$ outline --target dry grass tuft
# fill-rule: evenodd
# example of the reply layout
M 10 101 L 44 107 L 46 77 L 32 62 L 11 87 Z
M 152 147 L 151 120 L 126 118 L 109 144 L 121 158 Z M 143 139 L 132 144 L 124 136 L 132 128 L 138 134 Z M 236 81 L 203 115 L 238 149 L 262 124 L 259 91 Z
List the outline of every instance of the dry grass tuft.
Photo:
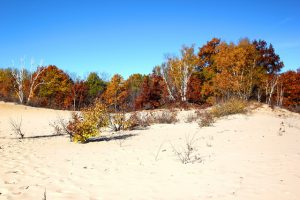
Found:
M 247 102 L 239 99 L 231 99 L 223 103 L 218 105 L 212 108 L 212 110 L 210 111 L 213 116 L 217 118 L 234 114 L 239 114 L 239 113 L 243 114 L 247 112 L 247 108 L 248 104 Z

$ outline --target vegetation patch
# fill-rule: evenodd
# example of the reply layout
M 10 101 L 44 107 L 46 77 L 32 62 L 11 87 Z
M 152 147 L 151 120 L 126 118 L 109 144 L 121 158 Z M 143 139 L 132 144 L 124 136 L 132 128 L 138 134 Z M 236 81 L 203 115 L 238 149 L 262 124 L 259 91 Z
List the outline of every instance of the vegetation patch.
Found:
M 213 117 L 219 118 L 225 116 L 236 114 L 240 114 L 239 113 L 243 114 L 247 112 L 247 108 L 248 104 L 247 102 L 239 99 L 231 99 L 227 101 L 212 108 L 213 109 L 209 112 L 213 115 Z
M 202 113 L 201 112 L 200 119 L 198 122 L 199 127 L 201 128 L 203 127 L 207 127 L 212 126 L 215 121 L 214 117 L 211 112 L 204 111 L 206 112 Z
M 100 134 L 100 128 L 108 125 L 108 120 L 106 106 L 100 103 L 95 103 L 94 107 L 89 107 L 83 110 L 81 115 L 75 112 L 72 114 L 72 118 L 67 127 L 69 132 L 70 132 L 72 139 L 72 141 L 86 143 L 89 138 L 97 136 Z

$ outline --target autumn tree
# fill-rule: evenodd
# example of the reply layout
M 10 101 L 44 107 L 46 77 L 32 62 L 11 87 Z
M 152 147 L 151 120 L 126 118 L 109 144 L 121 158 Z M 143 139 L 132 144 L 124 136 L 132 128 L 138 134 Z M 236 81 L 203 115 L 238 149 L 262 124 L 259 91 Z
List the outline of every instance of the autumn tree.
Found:
M 119 95 L 119 102 L 122 106 L 123 110 L 132 110 L 134 109 L 135 101 L 138 95 L 140 94 L 141 86 L 143 82 L 144 76 L 140 74 L 133 74 L 126 80 L 122 86 L 121 91 Z
M 72 81 L 68 74 L 67 75 L 64 71 L 53 65 L 50 65 L 45 69 L 40 77 L 41 81 L 47 83 L 42 85 L 37 89 L 37 101 L 39 101 L 43 105 L 47 107 L 48 107 L 63 109 L 71 106 L 66 103 L 67 96 L 71 93 L 72 85 Z
M 41 82 L 39 78 L 45 69 L 45 67 L 38 66 L 36 71 L 34 72 L 28 71 L 25 65 L 25 63 L 24 59 L 21 59 L 20 63 L 20 67 L 15 69 L 11 71 L 11 73 L 14 79 L 13 84 L 20 103 L 22 104 L 25 103 L 30 104 L 30 102 L 33 97 L 36 90 L 39 86 L 40 85 L 45 83 Z M 31 61 L 31 68 L 33 67 L 34 63 L 33 58 Z
M 77 79 L 72 85 L 71 89 L 71 93 L 70 96 L 73 102 L 73 110 L 79 110 L 83 107 L 88 105 L 87 104 L 90 102 L 87 102 L 89 93 L 89 88 L 85 82 L 83 80 Z M 68 105 L 69 105 L 69 103 L 65 103 Z
M 257 87 L 257 91 L 258 97 L 262 95 L 262 90 L 266 91 L 265 92 L 265 97 L 266 103 L 271 104 L 272 96 L 274 94 L 276 87 L 278 83 L 278 74 L 283 67 L 284 65 L 279 56 L 275 53 L 275 49 L 273 48 L 272 44 L 268 45 L 266 41 L 262 40 L 255 40 L 254 39 L 253 44 L 259 53 L 259 55 L 257 61 L 258 66 L 263 67 L 266 72 L 264 77 L 261 77 L 261 82 L 260 87 Z
M 115 74 L 111 79 L 107 86 L 106 90 L 105 91 L 102 96 L 103 99 L 107 106 L 115 108 L 114 109 L 114 111 L 118 111 L 120 107 L 119 96 L 123 89 L 124 80 L 122 76 L 118 74 Z
M 201 97 L 207 101 L 208 103 L 212 103 L 214 100 L 214 96 L 213 79 L 216 74 L 217 74 L 217 70 L 214 62 L 214 58 L 215 56 L 218 52 L 219 51 L 218 46 L 220 45 L 221 41 L 221 40 L 217 38 L 213 38 L 213 39 L 209 41 L 199 49 L 198 55 L 199 59 L 200 67 L 199 71 L 201 72 L 201 79 L 203 83 L 203 85 L 201 91 Z
M 218 47 L 218 53 L 214 56 L 214 60 L 217 71 L 217 73 L 213 79 L 216 95 L 220 96 L 226 99 L 233 97 L 237 97 L 246 100 L 248 100 L 252 94 L 255 85 L 259 79 L 259 76 L 262 72 L 262 68 L 257 65 L 258 53 L 254 45 L 251 44 L 248 39 L 244 39 L 239 42 L 238 46 L 232 43 L 227 45 L 224 41 Z
M 25 82 L 28 77 L 28 74 L 25 68 L 23 66 L 19 69 L 15 69 L 12 71 L 12 75 L 14 79 L 14 86 L 16 94 L 19 100 L 19 103 L 23 104 L 24 103 L 25 93 Z
M 6 101 L 12 101 L 16 98 L 14 98 L 15 94 L 13 93 L 15 93 L 13 85 L 14 85 L 14 78 L 12 75 L 12 69 L 8 68 L 6 69 L 0 69 L 0 99 Z
M 202 86 L 203 84 L 201 80 L 201 74 L 200 72 L 196 72 L 194 73 L 193 73 L 190 79 L 188 84 L 187 97 L 188 101 L 194 103 L 203 103 L 203 98 L 201 96 Z
M 277 98 L 279 101 L 279 105 L 280 103 L 280 97 L 282 96 L 282 105 L 291 109 L 294 109 L 299 112 L 300 110 L 300 69 L 297 70 L 299 71 L 288 71 L 280 75 L 280 79 L 279 81 L 278 88 L 279 88 L 276 93 Z
M 179 57 L 170 57 L 168 58 L 166 63 L 162 65 L 161 69 L 163 69 L 161 73 L 166 84 L 170 99 L 174 101 L 175 97 L 180 97 L 180 100 L 183 102 L 187 101 L 187 97 L 186 99 L 188 84 L 189 80 L 192 74 L 198 66 L 199 65 L 199 61 L 197 56 L 195 55 L 194 50 L 194 46 L 189 47 L 185 46 L 181 49 L 181 56 Z
M 41 67 L 37 67 L 37 69 L 34 73 L 30 74 L 29 83 L 29 92 L 26 104 L 30 104 L 33 97 L 34 97 L 35 93 L 39 86 L 47 83 L 42 79 L 40 79 L 40 78 L 45 70 L 46 70 L 46 67 L 45 67 L 39 66 Z
M 167 92 L 166 86 L 164 81 L 162 77 L 156 74 L 152 74 L 152 75 L 144 77 L 143 82 L 141 86 L 141 91 L 135 102 L 135 108 L 138 109 L 152 109 L 157 108 L 165 103 L 165 99 L 164 96 L 166 96 Z

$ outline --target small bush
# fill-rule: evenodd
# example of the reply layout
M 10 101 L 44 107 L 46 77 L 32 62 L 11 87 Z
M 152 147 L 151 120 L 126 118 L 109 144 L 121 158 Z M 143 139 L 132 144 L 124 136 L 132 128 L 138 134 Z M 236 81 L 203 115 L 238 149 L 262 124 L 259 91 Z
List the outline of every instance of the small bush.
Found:
M 150 122 L 154 123 L 165 124 L 169 124 L 176 123 L 178 121 L 177 116 L 177 112 L 168 110 L 165 110 L 160 113 L 156 113 L 158 114 L 151 113 L 152 117 L 152 120 L 150 117 L 149 120 Z
M 54 129 L 54 134 L 57 135 L 63 135 L 64 131 L 62 126 L 61 126 L 59 121 L 53 121 L 55 122 L 50 122 L 49 125 L 50 126 Z
M 134 112 L 127 121 L 126 125 L 128 130 L 132 130 L 138 127 L 145 128 L 145 127 L 150 126 L 150 121 L 152 120 L 150 120 L 148 115 L 144 116 L 143 115 L 139 115 L 135 112 Z
M 221 117 L 234 114 L 242 113 L 246 113 L 247 111 L 247 102 L 239 99 L 231 99 L 224 103 L 218 105 L 213 108 L 212 107 L 211 113 L 213 116 L 218 118 Z
M 69 130 L 68 125 L 69 127 L 70 121 L 68 123 L 68 121 L 63 119 L 62 117 L 58 115 L 57 118 L 57 120 L 53 122 L 50 122 L 49 124 L 54 130 L 54 134 L 59 135 L 61 135 L 66 134 L 70 136 L 70 137 L 71 142 L 73 137 L 72 134 L 72 130 Z
M 126 119 L 125 113 L 114 113 L 116 114 L 109 115 L 109 124 L 110 128 L 114 131 L 127 130 L 132 130 L 135 125 L 135 122 L 131 119 L 132 118 Z
M 197 121 L 198 117 L 198 115 L 195 111 L 195 113 L 192 113 L 188 114 L 187 118 L 185 120 L 186 123 L 190 123 L 196 121 Z
M 106 108 L 103 104 L 97 102 L 94 106 L 84 109 L 81 114 L 75 113 L 72 114 L 72 118 L 67 127 L 67 128 L 70 133 L 71 138 L 72 136 L 72 141 L 78 142 L 79 141 L 83 143 L 87 142 L 89 138 L 94 137 L 100 134 L 99 128 L 107 126 L 108 122 L 108 114 Z
M 207 127 L 212 126 L 212 125 L 215 121 L 213 115 L 212 116 L 211 112 L 207 112 L 207 111 L 205 112 L 197 115 L 201 116 L 200 117 L 200 120 L 198 122 L 199 127 Z

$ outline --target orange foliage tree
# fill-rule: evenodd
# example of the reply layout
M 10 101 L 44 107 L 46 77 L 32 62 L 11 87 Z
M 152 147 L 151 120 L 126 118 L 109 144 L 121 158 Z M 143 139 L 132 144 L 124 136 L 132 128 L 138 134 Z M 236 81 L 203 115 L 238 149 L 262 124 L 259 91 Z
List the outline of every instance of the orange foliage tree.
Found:
M 201 91 L 201 97 L 208 103 L 213 103 L 214 101 L 214 96 L 213 79 L 215 76 L 217 72 L 217 70 L 214 63 L 214 57 L 218 52 L 218 48 L 217 48 L 220 44 L 221 40 L 217 38 L 213 38 L 213 39 L 209 41 L 199 49 L 198 55 L 199 59 L 201 74 L 203 85 Z
M 45 69 L 40 77 L 39 76 L 40 81 L 46 83 L 41 85 L 40 86 L 36 92 L 36 96 L 33 101 L 34 101 L 33 104 L 44 105 L 42 106 L 48 107 L 62 109 L 70 108 L 71 106 L 67 100 L 67 96 L 69 96 L 72 91 L 71 92 L 72 86 L 72 81 L 68 74 L 65 73 L 65 72 L 53 65 L 50 65 Z
M 138 109 L 152 109 L 157 108 L 162 105 L 166 102 L 167 95 L 167 91 L 165 83 L 162 77 L 158 75 L 154 74 L 150 75 L 152 76 L 148 76 L 144 77 L 143 82 L 141 86 L 141 92 L 139 95 L 136 99 L 135 104 L 135 108 Z
M 12 75 L 12 70 L 8 68 L 6 69 L 0 69 L 0 100 L 7 101 L 15 101 L 14 86 L 13 88 L 14 82 L 14 78 Z
M 214 60 L 217 71 L 217 73 L 213 79 L 214 84 L 214 88 L 216 95 L 226 99 L 237 97 L 241 99 L 248 100 L 251 96 L 254 89 L 254 86 L 258 84 L 260 77 L 260 75 L 264 73 L 263 68 L 257 65 L 257 60 L 259 55 L 254 45 L 253 45 L 246 39 L 242 39 L 237 46 L 232 43 L 227 45 L 224 41 L 219 45 L 218 50 L 219 52 L 214 56 Z
M 115 74 L 111 79 L 107 86 L 106 90 L 105 91 L 102 96 L 103 101 L 104 99 L 105 104 L 114 109 L 115 112 L 120 110 L 121 103 L 120 101 L 122 96 L 119 95 L 124 91 L 123 83 L 124 85 L 124 80 L 122 76 L 118 74 Z
M 291 109 L 294 109 L 299 112 L 300 110 L 300 69 L 297 70 L 299 71 L 288 71 L 280 75 L 280 84 L 278 84 L 280 89 L 276 91 L 278 91 L 276 95 L 279 97 L 280 97 L 280 92 L 282 92 L 282 97 L 283 97 L 282 101 L 282 105 Z M 278 98 L 279 100 L 280 102 L 280 98 Z

